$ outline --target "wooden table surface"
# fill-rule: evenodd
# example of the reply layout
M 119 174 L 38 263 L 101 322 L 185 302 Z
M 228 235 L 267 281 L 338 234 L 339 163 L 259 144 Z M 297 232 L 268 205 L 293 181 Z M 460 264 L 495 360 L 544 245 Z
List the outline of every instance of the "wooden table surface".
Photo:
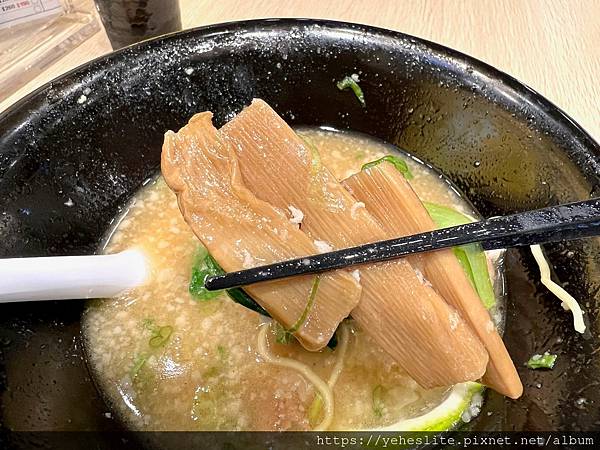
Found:
M 303 17 L 326 18 L 364 23 L 401 31 L 445 45 L 480 59 L 512 75 L 536 90 L 559 106 L 584 127 L 596 140 L 600 142 L 600 0 L 217 0 L 180 0 L 183 26 L 185 28 L 226 21 L 265 17 Z M 56 62 L 45 72 L 24 86 L 0 104 L 0 111 L 43 83 L 80 64 L 112 50 L 105 33 L 101 31 Z

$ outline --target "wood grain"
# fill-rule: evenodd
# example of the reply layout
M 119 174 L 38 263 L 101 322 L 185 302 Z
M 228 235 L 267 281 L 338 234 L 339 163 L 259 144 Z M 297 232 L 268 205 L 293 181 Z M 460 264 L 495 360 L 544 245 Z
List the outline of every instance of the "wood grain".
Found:
M 476 57 L 510 74 L 539 92 L 559 106 L 584 127 L 596 140 L 600 141 L 600 85 L 600 1 L 594 0 L 340 0 L 199 0 L 181 0 L 182 20 L 184 28 L 234 20 L 267 17 L 303 17 L 326 18 L 364 23 L 396 30 L 434 41 Z M 100 32 L 57 62 L 42 75 L 33 80 L 0 104 L 0 111 L 43 83 L 80 64 L 110 51 L 110 45 L 104 32 Z

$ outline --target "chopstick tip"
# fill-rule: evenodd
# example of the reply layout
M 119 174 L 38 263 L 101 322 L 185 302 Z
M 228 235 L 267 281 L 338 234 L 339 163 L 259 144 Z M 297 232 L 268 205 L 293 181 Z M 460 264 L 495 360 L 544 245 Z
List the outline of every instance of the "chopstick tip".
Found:
M 215 291 L 227 288 L 227 286 L 223 286 L 223 281 L 224 283 L 225 276 L 221 275 L 218 275 L 214 276 L 210 276 L 205 279 L 204 284 L 205 289 L 209 291 Z

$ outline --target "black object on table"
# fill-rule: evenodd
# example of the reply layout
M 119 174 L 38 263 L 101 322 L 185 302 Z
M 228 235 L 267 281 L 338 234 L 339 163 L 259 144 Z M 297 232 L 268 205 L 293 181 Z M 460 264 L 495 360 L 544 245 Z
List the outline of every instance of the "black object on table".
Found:
M 95 0 L 98 11 L 112 46 L 115 50 L 149 38 L 181 30 L 181 20 L 178 0 Z

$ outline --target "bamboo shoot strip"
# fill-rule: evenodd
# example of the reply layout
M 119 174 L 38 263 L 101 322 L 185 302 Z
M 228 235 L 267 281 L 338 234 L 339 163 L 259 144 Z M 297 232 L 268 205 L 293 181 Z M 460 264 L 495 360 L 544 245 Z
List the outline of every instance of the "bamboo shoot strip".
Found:
M 489 361 L 483 382 L 504 395 L 517 399 L 522 393 L 523 387 L 513 363 L 487 311 L 450 248 L 418 256 L 425 276 L 433 286 L 468 322 L 488 351 Z M 344 185 L 355 197 L 366 205 L 367 210 L 373 214 L 386 232 L 386 237 L 405 236 L 436 229 L 434 222 L 404 176 L 391 164 L 385 162 L 353 175 L 344 181 Z
M 254 195 L 278 207 L 281 211 L 296 210 L 302 213 L 301 229 L 314 241 L 320 243 L 323 248 L 342 248 L 383 239 L 388 236 L 368 212 L 354 199 L 321 162 L 316 149 L 312 149 L 262 100 L 254 100 L 252 104 L 219 130 L 222 139 L 228 141 L 238 157 L 241 176 L 245 185 Z M 421 282 L 410 264 L 403 260 L 365 266 L 360 269 L 360 278 L 363 289 L 361 300 L 352 313 L 353 318 L 423 387 L 444 386 L 479 378 L 483 374 L 487 361 L 487 353 L 479 340 L 463 319 L 430 287 Z
M 316 245 L 280 212 L 269 204 L 256 198 L 241 184 L 236 172 L 237 163 L 234 153 L 222 142 L 213 126 L 211 113 L 196 114 L 178 133 L 166 132 L 161 163 L 164 179 L 177 195 L 180 209 L 185 219 L 199 239 L 223 269 L 230 271 L 317 253 Z M 345 271 L 336 271 L 321 275 L 319 288 L 307 318 L 294 334 L 303 346 L 310 350 L 318 350 L 327 344 L 339 324 L 350 312 L 360 298 L 360 284 Z M 314 277 L 307 276 L 292 281 L 288 280 L 249 286 L 245 289 L 273 318 L 287 328 L 292 327 L 306 310 Z

